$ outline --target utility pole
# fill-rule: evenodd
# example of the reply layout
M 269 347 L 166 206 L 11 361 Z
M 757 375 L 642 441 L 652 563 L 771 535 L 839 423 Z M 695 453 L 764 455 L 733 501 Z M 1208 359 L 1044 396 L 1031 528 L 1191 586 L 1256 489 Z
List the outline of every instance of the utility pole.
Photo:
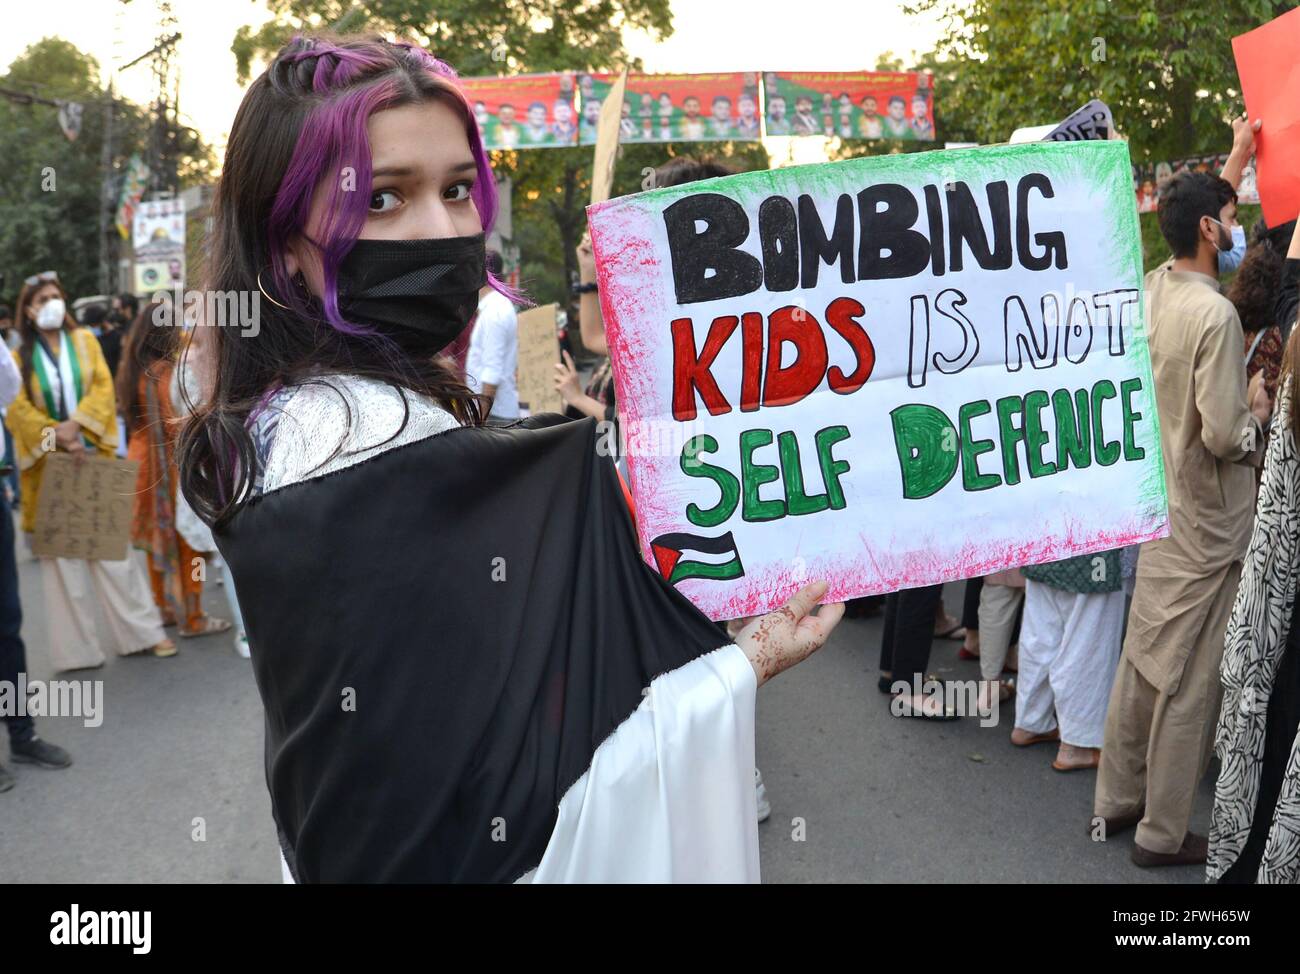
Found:
M 173 70 L 172 58 L 181 34 L 174 30 L 177 22 L 168 0 L 157 0 L 160 32 L 154 47 L 116 69 L 125 71 L 146 61 L 150 61 L 155 84 L 154 117 L 150 126 L 146 155 L 149 172 L 147 199 L 169 197 L 178 191 L 178 119 L 176 113 L 179 91 L 179 73 Z M 107 273 L 107 257 L 100 277 Z M 103 238 L 107 243 L 108 230 L 106 226 Z M 174 84 L 175 92 L 169 90 Z
M 104 134 L 101 153 L 101 195 L 99 219 L 99 272 L 98 289 L 100 294 L 108 294 L 114 289 L 111 280 L 110 256 L 108 242 L 110 210 L 112 206 L 112 177 L 114 106 L 113 79 L 110 73 L 104 112 Z

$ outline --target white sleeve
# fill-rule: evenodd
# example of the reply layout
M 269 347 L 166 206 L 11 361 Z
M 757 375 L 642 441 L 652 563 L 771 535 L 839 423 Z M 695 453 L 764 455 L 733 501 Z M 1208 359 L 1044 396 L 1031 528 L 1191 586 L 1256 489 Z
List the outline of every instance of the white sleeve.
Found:
M 505 375 L 509 347 L 513 337 L 510 319 L 514 316 L 513 308 L 503 310 L 495 309 L 481 323 L 485 329 L 483 347 L 483 357 L 478 378 L 480 383 L 500 386 Z
M 21 376 L 13 357 L 5 347 L 0 346 L 0 371 L 0 409 L 5 409 L 14 401 L 21 389 Z
M 756 676 L 744 652 L 732 643 L 654 679 L 638 709 L 596 749 L 590 767 L 562 798 L 557 821 L 541 863 L 520 882 L 559 883 L 758 883 L 759 857 L 755 787 L 754 732 Z

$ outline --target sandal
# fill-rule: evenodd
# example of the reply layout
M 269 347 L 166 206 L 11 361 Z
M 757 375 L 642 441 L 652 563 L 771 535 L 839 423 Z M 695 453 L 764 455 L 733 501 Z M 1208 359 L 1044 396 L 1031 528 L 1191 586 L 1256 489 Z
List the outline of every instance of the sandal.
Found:
M 952 708 L 945 705 L 940 713 L 930 713 L 923 709 L 919 711 L 914 710 L 910 701 L 901 703 L 901 712 L 895 710 L 895 701 L 905 695 L 904 693 L 891 693 L 890 712 L 898 717 L 937 721 L 953 721 L 958 720 L 960 715 Z M 923 687 L 935 683 L 942 683 L 934 674 L 927 674 L 922 684 Z M 930 699 L 923 692 L 922 699 Z M 906 694 L 910 697 L 911 693 Z
M 1012 739 L 1011 743 L 1015 746 L 1020 747 L 1027 747 L 1042 743 L 1059 741 L 1059 728 L 1043 734 L 1034 734 L 1029 738 L 1020 742 Z
M 174 642 L 169 638 L 164 638 L 164 640 L 151 648 L 153 655 L 158 658 L 165 658 L 174 656 L 178 653 L 178 649 Z
M 224 632 L 231 629 L 232 623 L 227 620 L 204 615 L 202 628 L 192 631 L 181 630 L 178 634 L 181 638 L 189 638 L 200 637 Z
M 997 691 L 999 704 L 1008 702 L 1014 694 L 1015 690 L 1015 684 L 1013 680 L 1000 679 L 996 681 L 980 681 L 981 684 L 997 682 L 998 687 Z M 983 699 L 983 690 L 981 687 L 980 698 Z

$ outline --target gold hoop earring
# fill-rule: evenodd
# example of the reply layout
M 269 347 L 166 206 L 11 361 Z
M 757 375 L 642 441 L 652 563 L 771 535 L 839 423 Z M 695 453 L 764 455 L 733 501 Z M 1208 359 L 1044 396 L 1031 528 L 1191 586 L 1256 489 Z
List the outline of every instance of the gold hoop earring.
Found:
M 259 269 L 256 280 L 259 290 L 264 297 L 274 305 L 284 310 L 292 310 L 287 306 L 274 299 L 265 289 L 260 279 L 261 273 Z

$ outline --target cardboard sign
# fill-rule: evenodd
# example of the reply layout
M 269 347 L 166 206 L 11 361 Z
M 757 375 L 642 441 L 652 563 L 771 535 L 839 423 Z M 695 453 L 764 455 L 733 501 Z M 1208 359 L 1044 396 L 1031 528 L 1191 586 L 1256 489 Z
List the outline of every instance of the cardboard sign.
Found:
M 1127 144 L 1114 140 L 1006 146 L 860 158 L 832 164 L 747 173 L 614 199 L 588 209 L 643 557 L 715 620 L 769 611 L 810 580 L 827 579 L 829 601 L 925 585 L 1142 542 L 1167 534 L 1167 502 L 1153 382 L 1142 315 L 1142 256 Z
M 530 415 L 562 409 L 562 403 L 555 389 L 555 366 L 560 359 L 557 335 L 557 323 L 558 305 L 553 303 L 519 312 L 517 318 L 518 351 L 517 355 L 518 391 L 521 406 L 526 405 Z
M 32 552 L 39 557 L 57 557 L 94 560 L 118 561 L 127 557 L 133 499 L 139 462 L 86 455 L 81 461 L 63 452 L 48 454 L 45 458 L 37 507 L 36 525 L 32 541 Z
M 615 161 L 617 157 L 624 96 L 628 73 L 624 71 L 609 91 L 600 108 L 596 146 L 594 154 L 591 187 L 591 204 L 602 202 L 609 198 L 613 185 Z
M 1261 131 L 1256 135 L 1256 181 L 1264 217 L 1269 226 L 1275 227 L 1294 219 L 1300 211 L 1300 176 L 1295 161 L 1300 150 L 1300 102 L 1295 95 L 1300 89 L 1300 9 L 1294 9 L 1263 26 L 1233 39 L 1232 44 L 1248 116 L 1251 121 L 1263 119 Z

